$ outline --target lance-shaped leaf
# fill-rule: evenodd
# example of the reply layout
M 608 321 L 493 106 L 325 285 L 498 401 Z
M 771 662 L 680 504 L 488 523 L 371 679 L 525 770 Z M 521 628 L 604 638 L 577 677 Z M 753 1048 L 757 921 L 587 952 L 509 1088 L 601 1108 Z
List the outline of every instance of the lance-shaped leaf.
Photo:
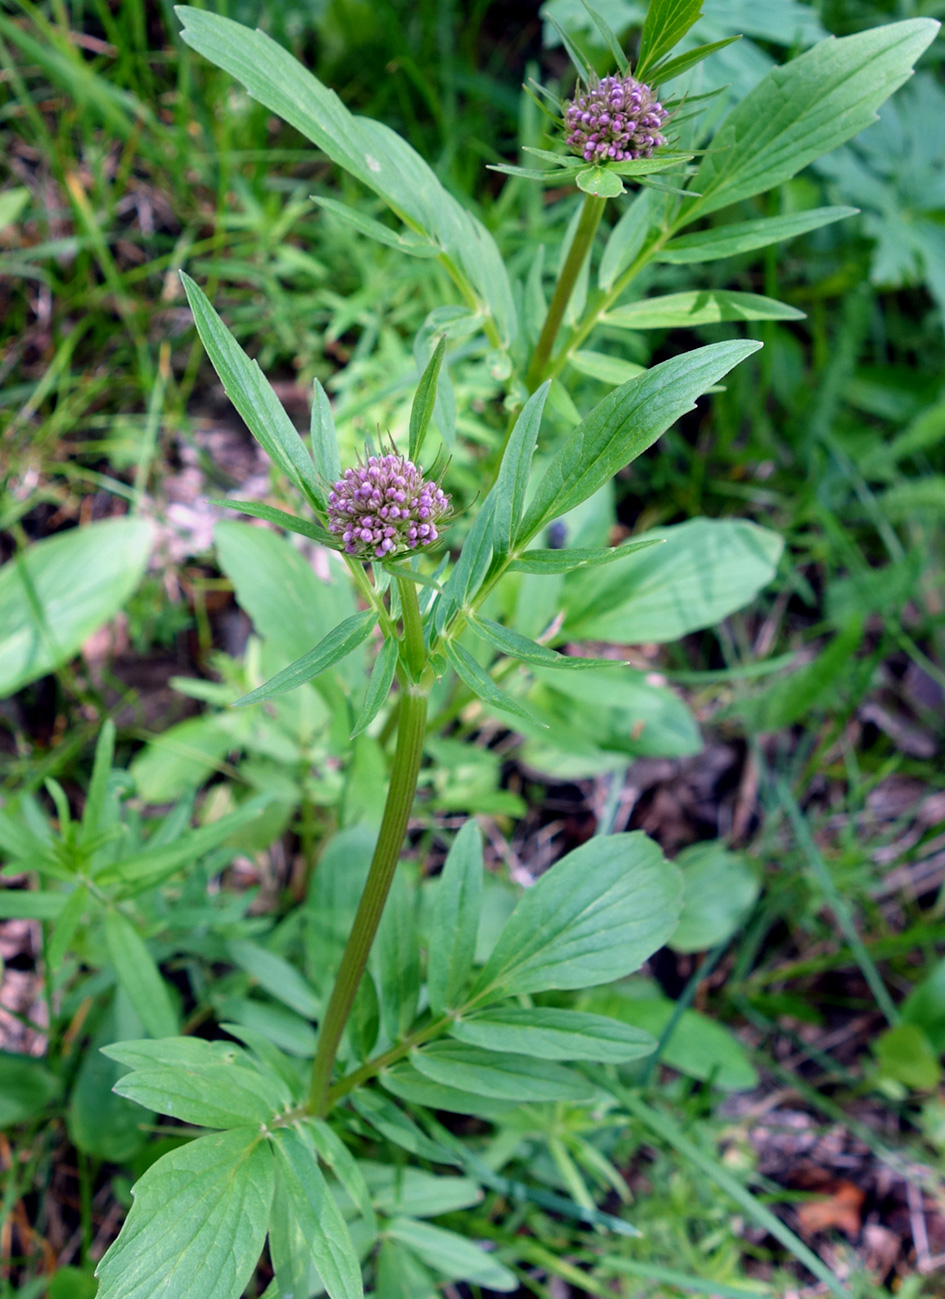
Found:
M 442 251 L 435 243 L 408 230 L 398 232 L 340 201 L 313 195 L 313 201 L 331 213 L 336 219 L 376 241 L 410 255 L 425 258 L 438 257 Z
M 657 844 L 639 832 L 596 838 L 564 857 L 523 894 L 473 988 L 472 999 L 495 1000 L 503 996 L 560 988 L 577 988 L 606 983 L 631 973 L 669 938 L 677 924 L 682 901 L 681 874 L 665 860 Z
M 453 641 L 448 640 L 444 642 L 444 649 L 450 663 L 464 684 L 484 703 L 490 707 L 523 719 L 535 725 L 543 726 L 530 711 L 501 689 L 470 653 L 464 647 Z
M 470 818 L 463 826 L 451 846 L 437 886 L 431 928 L 427 983 L 430 1002 L 434 1014 L 441 1015 L 446 1009 L 457 1005 L 473 965 L 479 924 L 484 872 L 481 835 L 474 819 Z
M 148 1032 L 155 1038 L 175 1035 L 178 1031 L 177 1017 L 167 987 L 149 950 L 132 923 L 122 913 L 110 909 L 105 916 L 105 935 L 110 961 L 135 1010 Z
M 548 467 L 537 488 L 516 540 L 519 548 L 547 524 L 591 496 L 627 464 L 643 452 L 682 415 L 693 408 L 696 399 L 739 362 L 762 346 L 754 341 L 733 341 L 710 345 L 670 359 L 625 384 L 604 398 L 574 430 Z
M 230 333 L 199 286 L 182 271 L 181 277 L 201 340 L 230 400 L 256 439 L 270 458 L 296 485 L 313 505 L 324 508 L 323 496 L 312 462 L 298 433 L 256 362 L 248 357 Z
M 350 113 L 339 99 L 283 47 L 259 30 L 255 31 L 212 13 L 181 5 L 176 10 L 184 25 L 183 41 L 237 78 L 252 96 L 304 134 L 337 163 L 380 196 L 408 226 L 433 240 L 473 287 L 494 320 L 504 343 L 512 342 L 516 328 L 514 304 L 507 273 L 493 237 L 441 184 L 430 167 L 400 136 L 382 124 Z
M 242 1127 L 208 1135 L 169 1152 L 151 1166 L 134 1187 L 134 1204 L 120 1235 L 97 1267 L 100 1299 L 225 1299 L 241 1295 L 259 1259 L 267 1229 L 274 1185 L 272 1152 L 256 1127 Z
M 376 611 L 369 610 L 354 615 L 344 620 L 323 638 L 313 649 L 277 674 L 266 683 L 236 701 L 237 706 L 258 702 L 286 693 L 309 681 L 346 656 L 368 639 L 377 621 Z
M 794 238 L 831 223 L 856 215 L 859 209 L 842 206 L 833 206 L 719 226 L 673 239 L 656 255 L 655 260 L 675 264 L 704 263 L 757 250 L 775 243 Z
M 437 384 L 446 344 L 446 335 L 442 334 L 439 339 L 418 384 L 410 414 L 409 425 L 409 444 L 408 459 L 417 463 L 434 410 L 437 392 Z
M 313 461 L 317 472 L 327 485 L 333 483 L 340 475 L 340 460 L 333 415 L 329 399 L 322 384 L 316 379 L 313 390 L 313 401 L 310 416 L 310 444 Z
M 519 1284 L 515 1275 L 494 1257 L 483 1250 L 473 1241 L 457 1234 L 410 1218 L 401 1217 L 393 1219 L 388 1225 L 386 1233 L 388 1237 L 407 1246 L 432 1268 L 446 1277 L 472 1282 L 492 1291 L 509 1292 L 518 1290 Z
M 584 1059 L 604 1063 L 619 1063 L 649 1055 L 655 1050 L 656 1040 L 651 1034 L 607 1016 L 551 1007 L 524 1007 L 513 1005 L 501 1005 L 454 1021 L 449 1031 L 456 1039 L 494 1051 L 519 1053 L 535 1059 L 560 1060 Z
M 779 185 L 821 155 L 828 153 L 875 121 L 877 108 L 910 76 L 913 64 L 934 39 L 940 24 L 930 19 L 916 19 L 879 26 L 841 39 L 830 37 L 787 64 L 775 68 L 734 108 L 718 131 L 711 149 L 704 157 L 692 184 L 698 195 L 684 205 L 680 217 L 686 222 Z
M 410 1052 L 411 1062 L 419 1072 L 436 1082 L 484 1097 L 522 1101 L 584 1101 L 594 1098 L 594 1087 L 580 1074 L 546 1060 L 540 1062 L 521 1054 L 491 1051 L 458 1042 L 441 1041 Z
M 545 403 L 551 384 L 547 380 L 530 396 L 518 416 L 508 440 L 490 497 L 492 504 L 492 524 L 490 537 L 494 554 L 502 556 L 508 553 L 522 516 L 530 471 Z
M 726 38 L 702 45 L 649 69 L 649 76 L 653 84 L 664 85 L 728 45 L 741 39 L 741 35 L 734 35 Z
M 687 327 L 732 321 L 777 320 L 796 320 L 804 318 L 805 313 L 779 301 L 756 294 L 719 290 L 695 290 L 643 299 L 618 308 L 602 316 L 602 324 L 636 330 Z
M 107 886 L 119 885 L 117 896 L 129 897 L 147 888 L 153 887 L 181 868 L 195 863 L 206 853 L 217 847 L 239 830 L 259 817 L 268 802 L 268 796 L 259 796 L 249 801 L 236 811 L 197 829 L 189 830 L 173 843 L 167 845 L 159 844 L 110 864 L 95 872 L 95 883 Z
M 596 549 L 575 548 L 549 549 L 536 548 L 524 551 L 509 564 L 509 570 L 544 575 L 568 573 L 579 569 L 603 566 L 654 545 L 662 544 L 662 538 L 642 538 L 615 547 Z
M 594 659 L 566 655 L 533 641 L 510 628 L 505 627 L 485 617 L 479 616 L 470 619 L 470 625 L 484 640 L 503 654 L 527 663 L 542 667 L 582 670 L 606 667 L 611 668 L 616 664 L 613 659 Z
M 340 542 L 325 529 L 314 522 L 299 517 L 277 508 L 259 502 L 227 498 L 209 499 L 209 504 L 236 511 L 264 520 L 308 538 L 333 549 L 340 549 Z
M 637 77 L 646 80 L 648 70 L 676 45 L 701 16 L 701 0 L 650 0 L 641 35 L 636 73 Z
M 283 1127 L 276 1132 L 274 1146 L 277 1186 L 277 1202 L 285 1212 L 273 1215 L 271 1238 L 276 1273 L 282 1294 L 293 1293 L 293 1287 L 285 1282 L 300 1276 L 307 1282 L 308 1265 L 313 1264 L 330 1299 L 362 1299 L 363 1291 L 360 1266 L 344 1219 L 318 1166 L 316 1151 L 310 1134 L 306 1129 Z M 305 1287 L 297 1293 L 308 1293 Z
M 396 641 L 387 638 L 382 646 L 369 679 L 357 720 L 350 736 L 353 740 L 368 727 L 388 698 L 394 679 L 398 658 L 398 650 Z

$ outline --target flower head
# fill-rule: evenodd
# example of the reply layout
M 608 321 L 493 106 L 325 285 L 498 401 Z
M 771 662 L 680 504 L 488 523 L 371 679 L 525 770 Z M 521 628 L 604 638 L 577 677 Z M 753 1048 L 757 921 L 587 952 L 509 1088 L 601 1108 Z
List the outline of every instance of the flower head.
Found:
M 590 86 L 566 106 L 564 116 L 567 142 L 573 152 L 593 164 L 649 158 L 656 148 L 666 143 L 659 130 L 669 115 L 648 85 L 628 75 L 623 78 L 608 76 Z
M 403 456 L 392 452 L 381 456 L 369 455 L 365 462 L 345 471 L 328 496 L 329 530 L 342 538 L 346 552 L 366 560 L 381 559 L 430 546 L 439 536 L 437 526 L 449 512 L 450 501 L 437 482 L 425 480 L 421 468 Z

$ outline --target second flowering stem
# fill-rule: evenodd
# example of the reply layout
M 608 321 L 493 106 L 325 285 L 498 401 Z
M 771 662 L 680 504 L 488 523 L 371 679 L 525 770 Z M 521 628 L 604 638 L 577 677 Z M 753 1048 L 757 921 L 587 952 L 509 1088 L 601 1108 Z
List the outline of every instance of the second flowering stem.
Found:
M 534 392 L 543 380 L 561 324 L 579 274 L 590 251 L 606 204 L 606 198 L 586 194 L 577 228 L 552 296 L 541 333 L 535 347 L 526 380 L 529 391 Z

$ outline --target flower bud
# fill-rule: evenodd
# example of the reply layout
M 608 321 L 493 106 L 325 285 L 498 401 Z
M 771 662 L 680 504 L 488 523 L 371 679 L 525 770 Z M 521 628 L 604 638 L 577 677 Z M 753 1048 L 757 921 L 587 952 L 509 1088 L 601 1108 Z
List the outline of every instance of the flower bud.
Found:
M 390 453 L 379 457 L 370 454 L 364 463 L 347 469 L 328 495 L 329 531 L 341 537 L 346 553 L 367 560 L 383 559 L 431 545 L 439 536 L 437 525 L 449 512 L 450 500 L 437 483 L 423 479 L 422 469 L 401 455 Z
M 666 143 L 659 130 L 669 115 L 648 85 L 628 75 L 622 78 L 608 76 L 588 87 L 565 106 L 564 121 L 567 142 L 572 151 L 591 164 L 633 160 L 650 157 L 655 149 Z

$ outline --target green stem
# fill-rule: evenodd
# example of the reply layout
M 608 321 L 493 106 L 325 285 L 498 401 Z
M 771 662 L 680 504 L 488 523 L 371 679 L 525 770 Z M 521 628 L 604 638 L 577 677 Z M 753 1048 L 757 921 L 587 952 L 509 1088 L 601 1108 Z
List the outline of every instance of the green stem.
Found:
M 425 649 L 415 586 L 406 579 L 397 579 L 404 619 L 404 650 L 408 672 L 403 675 L 397 744 L 392 765 L 391 779 L 379 833 L 367 879 L 320 1031 L 312 1072 L 308 1111 L 321 1117 L 328 1111 L 329 1091 L 336 1054 L 364 972 L 401 853 L 416 790 L 425 730 L 429 682 L 407 679 L 424 675 Z
M 569 301 L 579 274 L 591 247 L 606 204 L 606 198 L 586 194 L 578 225 L 563 267 L 559 276 L 529 368 L 526 381 L 529 392 L 535 391 L 542 381 Z

